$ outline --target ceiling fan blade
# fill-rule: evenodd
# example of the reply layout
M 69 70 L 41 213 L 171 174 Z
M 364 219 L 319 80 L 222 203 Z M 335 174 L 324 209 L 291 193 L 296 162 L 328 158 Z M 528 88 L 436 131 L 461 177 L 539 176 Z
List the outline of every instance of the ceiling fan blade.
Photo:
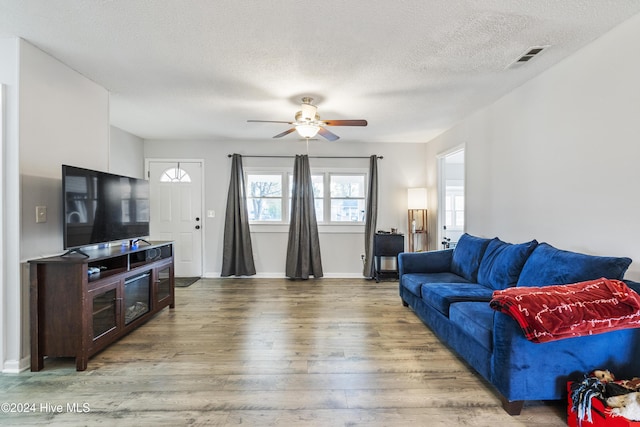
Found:
M 273 136 L 273 138 L 280 138 L 289 134 L 295 131 L 295 128 L 291 128 L 277 135 Z
M 295 122 L 289 121 L 276 121 L 258 120 L 247 120 L 247 122 L 252 122 L 269 123 L 281 123 L 292 124 Z
M 368 122 L 365 120 L 322 120 L 323 123 L 328 126 L 367 126 Z
M 323 127 L 320 127 L 318 133 L 326 139 L 330 141 L 335 141 L 339 139 L 340 137 L 333 133 Z

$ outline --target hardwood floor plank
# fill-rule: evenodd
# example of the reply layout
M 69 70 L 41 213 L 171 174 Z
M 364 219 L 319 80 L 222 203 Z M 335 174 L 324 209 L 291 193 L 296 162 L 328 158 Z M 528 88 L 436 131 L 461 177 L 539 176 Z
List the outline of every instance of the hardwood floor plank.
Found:
M 176 289 L 176 310 L 164 310 L 147 323 L 89 360 L 87 371 L 77 373 L 73 358 L 46 359 L 44 371 L 0 376 L 0 402 L 45 405 L 32 413 L 0 413 L 0 425 L 174 426 L 225 426 L 229 425 L 272 426 L 560 426 L 565 425 L 564 404 L 552 405 L 542 402 L 527 402 L 520 417 L 506 415 L 495 392 L 461 360 L 451 353 L 411 311 L 400 304 L 396 282 L 375 282 L 362 279 L 329 279 L 325 280 L 244 279 L 202 279 L 189 287 Z M 67 411 L 67 404 L 87 404 L 89 412 Z M 62 405 L 64 410 L 55 412 L 48 405 Z

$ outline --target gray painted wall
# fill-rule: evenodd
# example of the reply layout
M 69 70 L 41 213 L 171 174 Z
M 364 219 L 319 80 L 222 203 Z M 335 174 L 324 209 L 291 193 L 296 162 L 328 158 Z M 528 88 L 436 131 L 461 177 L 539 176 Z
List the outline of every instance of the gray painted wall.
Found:
M 205 193 L 203 211 L 215 210 L 216 218 L 205 218 L 204 229 L 204 275 L 214 277 L 220 276 L 222 257 L 222 238 L 230 169 L 230 160 L 227 155 L 233 153 L 248 155 L 291 155 L 307 153 L 305 143 L 294 139 L 290 141 L 233 142 L 168 140 L 145 141 L 145 157 L 153 159 L 204 159 Z M 379 161 L 379 192 L 380 204 L 377 228 L 388 230 L 393 227 L 403 231 L 407 229 L 407 208 L 406 191 L 408 187 L 424 186 L 426 181 L 424 165 L 426 161 L 426 144 L 405 144 L 355 143 L 347 141 L 332 143 L 311 142 L 309 146 L 309 155 L 338 156 L 369 156 L 373 154 L 381 155 L 385 158 Z M 363 227 L 335 227 L 320 227 L 320 239 L 324 272 L 326 277 L 361 277 L 362 267 L 361 255 L 364 251 Z M 264 276 L 284 276 L 287 235 L 287 227 L 252 227 L 252 240 L 257 273 Z M 311 167 L 358 168 L 368 169 L 368 160 L 312 159 L 310 161 Z M 245 167 L 292 167 L 294 159 L 254 159 L 246 157 L 243 162 Z

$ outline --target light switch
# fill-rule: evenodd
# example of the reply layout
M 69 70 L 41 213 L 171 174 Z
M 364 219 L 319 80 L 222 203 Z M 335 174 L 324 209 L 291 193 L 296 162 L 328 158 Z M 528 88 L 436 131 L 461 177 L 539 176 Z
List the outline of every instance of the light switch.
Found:
M 210 218 L 215 218 L 215 210 L 208 210 L 207 213 L 207 217 Z
M 47 221 L 47 207 L 45 206 L 36 206 L 36 223 L 43 223 Z

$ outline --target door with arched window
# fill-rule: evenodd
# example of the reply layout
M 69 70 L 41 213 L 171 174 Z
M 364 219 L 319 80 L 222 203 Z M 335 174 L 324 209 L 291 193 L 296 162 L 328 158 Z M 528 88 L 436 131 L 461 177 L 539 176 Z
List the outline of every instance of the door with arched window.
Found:
M 202 236 L 204 223 L 202 215 L 202 161 L 163 161 L 148 160 L 148 175 L 150 182 L 150 237 L 154 240 L 169 240 L 174 241 L 174 260 L 176 277 L 202 277 Z

